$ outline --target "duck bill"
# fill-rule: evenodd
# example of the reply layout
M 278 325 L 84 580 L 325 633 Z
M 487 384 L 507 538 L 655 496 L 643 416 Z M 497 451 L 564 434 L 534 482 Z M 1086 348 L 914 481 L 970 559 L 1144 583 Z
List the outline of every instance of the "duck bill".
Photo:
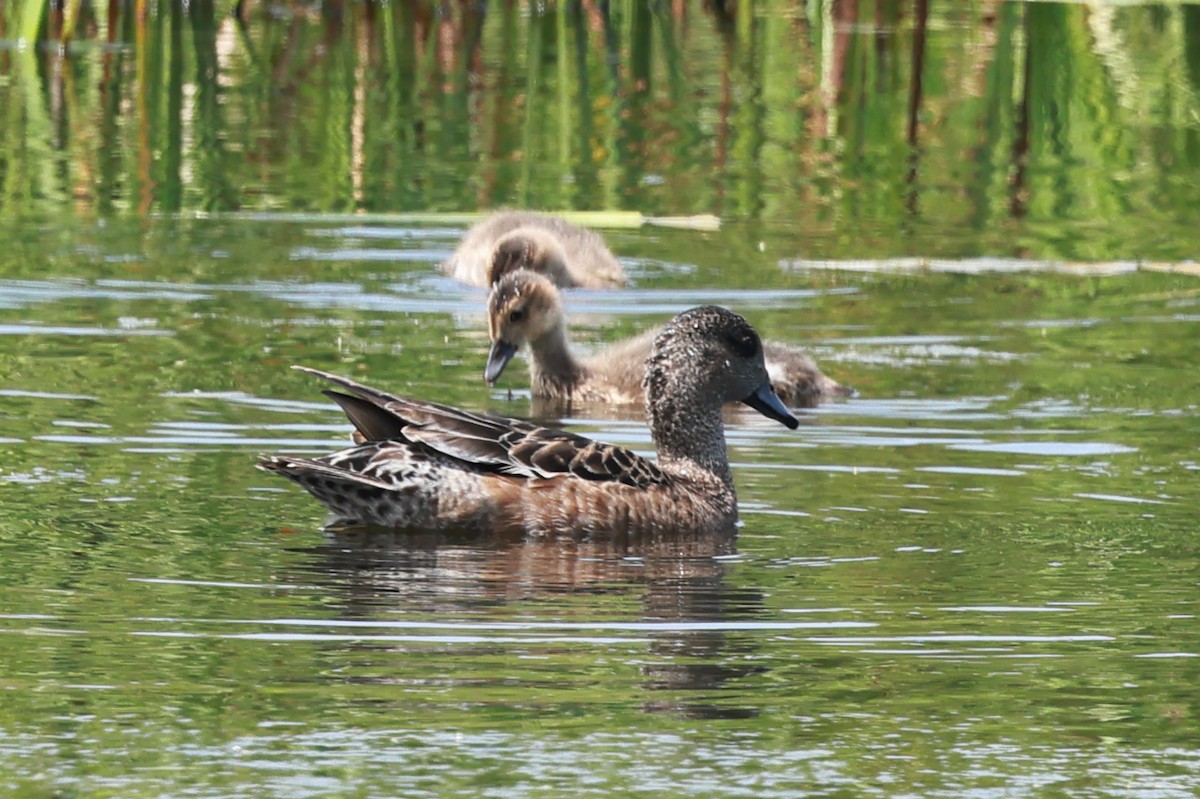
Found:
M 790 429 L 795 429 L 799 426 L 799 422 L 790 412 L 773 390 L 769 382 L 765 382 L 754 392 L 741 401 L 767 417 L 782 423 Z
M 484 373 L 484 377 L 488 385 L 493 385 L 500 376 L 508 363 L 517 351 L 517 347 L 506 341 L 498 339 L 492 343 Z

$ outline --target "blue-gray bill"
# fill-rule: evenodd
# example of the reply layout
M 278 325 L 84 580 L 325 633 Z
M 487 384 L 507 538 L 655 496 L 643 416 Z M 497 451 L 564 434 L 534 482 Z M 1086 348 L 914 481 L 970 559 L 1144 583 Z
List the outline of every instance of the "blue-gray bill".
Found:
M 497 340 L 492 343 L 484 373 L 484 377 L 488 385 L 493 385 L 500 376 L 507 364 L 517 352 L 517 347 L 503 340 Z
M 799 426 L 799 422 L 790 412 L 773 390 L 769 382 L 765 382 L 754 392 L 741 401 L 765 416 L 780 422 L 790 429 L 795 429 Z

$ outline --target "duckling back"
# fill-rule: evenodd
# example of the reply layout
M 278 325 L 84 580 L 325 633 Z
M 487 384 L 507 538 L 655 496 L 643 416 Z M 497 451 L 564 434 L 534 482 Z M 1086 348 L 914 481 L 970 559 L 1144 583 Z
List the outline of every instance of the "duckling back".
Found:
M 609 288 L 626 285 L 625 274 L 600 235 L 572 224 L 558 217 L 526 211 L 507 211 L 493 214 L 468 230 L 459 246 L 441 268 L 449 275 L 469 284 L 487 287 L 504 274 L 519 268 L 531 269 L 546 275 L 559 287 Z
M 768 341 L 764 343 L 765 361 L 775 392 L 789 407 L 802 408 L 812 408 L 826 401 L 853 396 L 857 392 L 824 374 L 812 358 L 803 351 L 783 344 Z

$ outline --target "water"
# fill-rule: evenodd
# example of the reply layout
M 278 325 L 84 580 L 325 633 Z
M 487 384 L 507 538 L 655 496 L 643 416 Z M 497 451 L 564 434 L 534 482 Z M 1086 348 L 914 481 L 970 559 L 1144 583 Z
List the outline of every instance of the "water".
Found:
M 805 94 L 805 108 L 839 111 L 823 184 L 802 167 L 709 169 L 705 155 L 719 128 L 596 173 L 595 195 L 561 179 L 579 164 L 537 161 L 522 196 L 511 176 L 532 161 L 468 157 L 452 143 L 399 167 L 362 173 L 384 188 L 355 200 L 352 172 L 312 165 L 310 143 L 288 139 L 275 115 L 246 122 L 276 144 L 259 170 L 200 161 L 200 141 L 242 142 L 237 126 L 261 95 L 246 47 L 223 22 L 221 118 L 180 138 L 182 192 L 155 183 L 140 214 L 136 125 L 119 122 L 107 174 L 82 122 L 51 148 L 26 111 L 0 133 L 5 192 L 0 203 L 0 587 L 0 792 L 15 796 L 898 796 L 1194 796 L 1199 789 L 1197 504 L 1200 288 L 1185 272 L 1018 270 L 895 271 L 883 258 L 1013 258 L 1089 264 L 1194 258 L 1192 119 L 1174 112 L 1196 100 L 1186 84 L 1162 107 L 1125 88 L 1177 86 L 1182 72 L 1163 73 L 1193 20 L 1191 7 L 1094 8 L 1001 3 L 993 21 L 936 9 L 929 27 L 930 76 L 957 75 L 959 56 L 987 66 L 1023 61 L 1022 31 L 1037 14 L 1058 18 L 1067 41 L 1049 50 L 1082 70 L 1071 91 L 1114 99 L 1104 126 L 1070 114 L 1055 137 L 1030 141 L 1029 191 L 1022 216 L 1003 187 L 960 172 L 968 112 L 985 104 L 957 80 L 927 79 L 927 157 L 948 170 L 922 188 L 916 214 L 904 204 L 902 172 L 870 173 L 877 147 L 850 148 L 855 90 L 831 106 Z M 530 400 L 519 361 L 495 390 L 484 385 L 483 292 L 442 279 L 434 267 L 463 231 L 457 223 L 352 222 L 324 211 L 470 208 L 502 203 L 596 208 L 603 198 L 655 214 L 721 212 L 720 232 L 648 227 L 604 231 L 636 283 L 624 292 L 571 292 L 567 308 L 581 349 L 624 336 L 700 302 L 720 301 L 746 314 L 768 337 L 805 344 L 830 375 L 859 389 L 860 397 L 804 413 L 797 432 L 744 412 L 728 427 L 743 522 L 735 541 L 698 538 L 662 544 L 499 542 L 471 536 L 332 535 L 310 496 L 252 468 L 258 452 L 325 452 L 344 443 L 349 425 L 293 362 L 347 374 L 399 392 L 515 415 L 548 413 Z M 883 23 L 887 57 L 877 111 L 903 107 L 914 23 L 862 5 L 862 47 Z M 716 108 L 723 52 L 709 17 L 694 9 L 685 38 L 699 105 Z M 563 424 L 646 453 L 650 437 L 636 417 L 578 409 Z M 228 176 L 237 208 L 305 208 L 309 217 L 207 215 L 202 171 Z M 316 67 L 351 76 L 368 26 L 357 6 Z M 276 48 L 284 23 L 310 49 L 329 22 L 251 17 L 251 44 Z M 803 21 L 819 42 L 824 5 L 791 17 L 781 2 L 759 14 L 763 41 Z M 1096 157 L 1039 155 L 1099 136 L 1136 167 L 1126 174 Z M 305 126 L 340 84 L 302 80 L 288 100 Z M 660 79 L 643 134 L 670 140 L 672 83 Z M 30 83 L 15 51 L 1 53 L 0 95 L 27 100 Z M 202 43 L 196 20 L 160 10 L 149 30 Z M 83 40 L 66 74 L 101 77 L 107 52 Z M 74 82 L 60 108 L 102 109 L 94 83 Z M 453 105 L 431 105 L 427 123 L 469 140 Z M 485 30 L 483 75 L 498 75 L 501 30 Z M 1099 174 L 1119 184 L 1114 206 L 1085 191 Z M 974 229 L 946 197 L 983 197 Z M 514 29 L 523 60 L 536 27 L 522 17 Z M 782 102 L 767 84 L 757 106 L 778 120 Z M 152 44 L 120 50 L 125 78 Z M 852 259 L 866 271 L 816 268 L 819 259 Z M 503 80 L 472 95 L 491 108 Z M 169 165 L 169 148 L 152 150 L 151 172 Z M 1146 116 L 1120 116 L 1130 103 L 1149 103 Z M 764 154 L 782 134 L 767 124 Z M 202 81 L 184 92 L 201 107 Z
M 775 338 L 808 342 L 830 373 L 859 387 L 862 397 L 809 412 L 797 433 L 744 414 L 729 429 L 744 523 L 736 542 L 699 539 L 668 546 L 556 545 L 413 536 L 342 537 L 320 532 L 323 510 L 306 495 L 251 468 L 259 451 L 327 451 L 344 441 L 348 425 L 308 378 L 285 368 L 294 361 L 363 377 L 401 391 L 514 414 L 531 411 L 519 369 L 496 391 L 480 381 L 485 354 L 480 292 L 437 279 L 431 262 L 450 252 L 456 231 L 403 238 L 431 258 L 377 266 L 290 258 L 296 248 L 338 236 L 309 226 L 155 221 L 150 229 L 186 257 L 158 260 L 148 248 L 112 260 L 97 238 L 140 239 L 120 223 L 70 232 L 71 246 L 50 245 L 58 275 L 0 281 L 6 458 L 1 480 L 6 711 L 0 777 L 11 793 L 52 785 L 69 794 L 376 795 L 693 792 L 765 796 L 815 792 L 1032 795 L 1047 790 L 1185 797 L 1195 791 L 1196 567 L 1196 326 L 1191 278 L 1141 273 L 1110 278 L 779 274 L 791 293 L 745 289 L 735 304 Z M 681 299 L 650 284 L 617 299 L 582 291 L 576 337 L 591 342 L 663 319 Z M 651 445 L 640 422 L 574 417 L 571 427 L 645 451 Z M 213 240 L 240 240 L 260 230 L 256 258 L 198 273 Z M 681 234 L 677 255 L 703 271 L 710 248 Z M 114 272 L 156 260 L 153 280 Z

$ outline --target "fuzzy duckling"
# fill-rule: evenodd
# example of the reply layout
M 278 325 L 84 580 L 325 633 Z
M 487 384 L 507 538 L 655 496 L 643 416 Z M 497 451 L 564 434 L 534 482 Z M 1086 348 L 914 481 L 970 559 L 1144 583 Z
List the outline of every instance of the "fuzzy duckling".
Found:
M 494 214 L 470 228 L 453 254 L 440 266 L 447 275 L 468 284 L 487 287 L 509 272 L 519 269 L 528 269 L 545 275 L 555 285 L 561 287 L 612 288 L 626 285 L 628 278 L 599 234 L 579 227 L 555 216 L 523 211 L 506 211 Z
M 640 335 L 615 344 L 587 359 L 576 358 L 569 345 L 561 293 L 546 276 L 525 269 L 503 275 L 492 289 L 488 299 L 488 320 L 491 345 L 484 377 L 492 385 L 518 350 L 528 344 L 532 355 L 530 364 L 532 393 L 536 396 L 556 399 L 638 404 L 642 402 L 641 381 L 645 361 L 660 329 L 652 329 Z M 790 407 L 813 407 L 825 400 L 853 395 L 853 391 L 822 373 L 810 356 L 795 347 L 769 341 L 762 343 L 766 368 L 776 394 Z

